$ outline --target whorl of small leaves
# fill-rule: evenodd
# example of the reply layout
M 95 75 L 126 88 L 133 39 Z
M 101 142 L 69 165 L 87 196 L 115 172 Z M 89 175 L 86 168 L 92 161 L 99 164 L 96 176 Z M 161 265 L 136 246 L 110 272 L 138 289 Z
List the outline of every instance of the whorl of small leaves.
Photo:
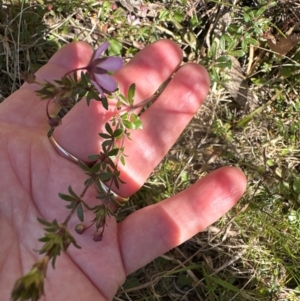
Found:
M 11 300 L 16 301 L 18 300 L 23 301 L 27 300 L 36 301 L 40 299 L 44 293 L 44 281 L 46 274 L 49 258 L 50 257 L 46 256 L 34 264 L 31 270 L 25 275 L 20 278 L 16 281 L 11 294 Z
M 73 236 L 70 233 L 68 229 L 65 225 L 59 223 L 55 220 L 48 222 L 42 219 L 38 218 L 38 220 L 41 224 L 45 226 L 44 229 L 46 232 L 45 236 L 39 239 L 39 241 L 44 243 L 43 247 L 39 250 L 39 254 L 46 254 L 52 261 L 52 265 L 54 269 L 57 256 L 59 256 L 62 252 L 66 252 L 69 246 L 72 244 L 77 248 L 81 248 L 77 243 Z

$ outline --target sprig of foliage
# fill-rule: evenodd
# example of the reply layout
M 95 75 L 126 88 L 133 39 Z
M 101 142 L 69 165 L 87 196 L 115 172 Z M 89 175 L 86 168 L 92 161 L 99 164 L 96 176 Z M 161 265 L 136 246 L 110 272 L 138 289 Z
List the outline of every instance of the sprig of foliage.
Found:
M 46 276 L 47 266 L 48 268 L 49 257 L 45 256 L 33 265 L 32 269 L 25 275 L 18 279 L 15 283 L 11 296 L 12 301 L 18 301 L 16 300 L 25 301 L 25 300 L 38 301 L 44 294 L 44 281 Z
M 46 235 L 38 240 L 45 243 L 43 247 L 39 250 L 39 254 L 47 254 L 50 260 L 52 260 L 52 265 L 55 269 L 55 263 L 57 258 L 62 252 L 66 252 L 69 246 L 72 244 L 77 248 L 81 248 L 77 243 L 73 236 L 70 233 L 66 224 L 64 223 L 60 224 L 55 220 L 48 222 L 42 219 L 38 218 L 38 221 L 45 226 L 44 230 L 46 231 Z
M 59 197 L 68 204 L 64 206 L 71 211 L 61 224 L 55 219 L 51 222 L 38 218 L 39 223 L 44 226 L 45 235 L 38 240 L 44 244 L 37 253 L 46 255 L 33 265 L 32 269 L 24 276 L 17 280 L 12 292 L 12 300 L 39 300 L 44 293 L 44 281 L 49 260 L 55 268 L 56 259 L 62 252 L 66 252 L 71 245 L 81 248 L 69 231 L 68 224 L 75 212 L 80 223 L 76 225 L 75 230 L 78 234 L 83 234 L 86 229 L 94 225 L 95 229 L 93 237 L 93 241 L 101 241 L 106 224 L 106 217 L 115 215 L 109 207 L 111 203 L 118 207 L 124 205 L 114 198 L 114 194 L 111 190 L 112 185 L 118 188 L 125 183 L 120 177 L 118 166 L 119 159 L 125 165 L 124 139 L 129 136 L 128 130 L 141 128 L 141 122 L 138 116 L 130 111 L 134 104 L 135 85 L 131 85 L 127 98 L 118 92 L 118 97 L 123 100 L 118 105 L 119 109 L 125 113 L 119 114 L 105 124 L 105 131 L 99 134 L 102 139 L 102 150 L 99 154 L 88 156 L 93 162 L 89 164 L 79 161 L 78 165 L 88 177 L 84 183 L 84 188 L 80 195 L 76 194 L 70 185 L 68 189 L 68 194 L 58 193 Z M 61 118 L 79 101 L 85 97 L 89 106 L 91 100 L 101 101 L 104 108 L 108 110 L 108 101 L 104 91 L 111 95 L 115 90 L 115 79 L 107 77 L 103 83 L 101 77 L 104 73 L 103 61 L 106 67 L 110 65 L 113 70 L 122 66 L 120 59 L 115 57 L 97 58 L 108 47 L 109 43 L 105 43 L 95 51 L 89 64 L 83 68 L 73 70 L 54 82 L 37 83 L 34 76 L 27 75 L 28 82 L 40 84 L 41 88 L 36 92 L 42 100 L 47 100 L 47 114 L 51 127 L 50 136 L 53 132 L 54 128 L 61 123 Z M 92 185 L 96 185 L 98 193 L 96 198 L 100 203 L 91 208 L 84 199 L 86 193 Z M 59 115 L 51 116 L 48 111 L 50 101 L 54 101 L 62 107 Z M 84 226 L 84 209 L 93 212 L 94 216 L 90 226 Z M 104 183 L 108 183 L 107 189 L 104 189 Z M 80 78 L 76 74 L 81 71 Z M 117 145 L 117 141 L 121 141 L 121 145 Z

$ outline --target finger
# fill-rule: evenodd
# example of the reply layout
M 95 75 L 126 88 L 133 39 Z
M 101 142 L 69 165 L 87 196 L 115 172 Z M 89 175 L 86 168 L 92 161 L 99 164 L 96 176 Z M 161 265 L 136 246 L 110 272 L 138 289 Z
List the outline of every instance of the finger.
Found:
M 129 274 L 145 265 L 166 252 L 184 242 L 199 232 L 203 230 L 222 216 L 235 205 L 244 192 L 246 187 L 246 180 L 244 175 L 240 170 L 230 167 L 225 167 L 211 173 L 186 190 L 172 197 L 157 204 L 146 207 L 132 214 L 118 225 L 119 241 L 125 272 Z
M 136 101 L 138 102 L 152 95 L 160 85 L 164 81 L 176 70 L 182 59 L 182 54 L 180 48 L 173 42 L 165 40 L 161 40 L 148 46 L 143 50 L 128 64 L 116 73 L 115 77 L 119 82 L 120 89 L 124 92 L 132 83 L 136 83 Z M 91 102 L 88 108 L 85 101 L 81 101 L 64 117 L 62 125 L 55 130 L 54 136 L 58 143 L 72 154 L 85 162 L 89 154 L 98 154 L 101 150 L 101 140 L 98 134 L 104 131 L 104 124 L 116 113 L 114 108 L 111 108 L 107 111 L 104 110 L 101 103 L 97 102 Z
M 125 152 L 128 156 L 126 159 L 126 167 L 120 166 L 121 172 L 121 177 L 127 184 L 121 187 L 119 193 L 124 196 L 129 196 L 135 192 L 141 187 L 155 167 L 156 167 L 176 141 L 181 133 L 196 113 L 206 97 L 209 87 L 209 79 L 206 70 L 201 66 L 197 64 L 187 64 L 178 71 L 163 93 L 157 100 L 141 117 L 144 129 L 131 132 L 131 140 L 126 139 L 124 144 Z
M 148 46 L 138 53 L 131 61 L 131 62 L 115 73 L 114 77 L 118 81 L 120 92 L 126 94 L 130 85 L 136 83 L 135 104 L 151 96 L 159 87 L 163 82 L 169 78 L 178 67 L 182 60 L 182 52 L 177 44 L 169 40 L 160 40 Z
M 22 87 L 3 102 L 0 107 L 0 120 L 31 127 L 37 127 L 46 129 L 50 128 L 47 122 L 46 109 L 46 100 L 41 101 L 39 96 L 37 96 L 35 91 L 41 87 L 36 84 L 31 84 L 25 83 Z M 63 47 L 56 53 L 52 57 L 47 64 L 38 70 L 35 75 L 38 82 L 51 82 L 55 79 L 59 79 L 67 72 L 87 65 L 92 55 L 92 49 L 88 44 L 81 42 L 74 43 L 71 43 Z M 54 114 L 58 111 L 58 106 L 51 103 L 50 112 Z

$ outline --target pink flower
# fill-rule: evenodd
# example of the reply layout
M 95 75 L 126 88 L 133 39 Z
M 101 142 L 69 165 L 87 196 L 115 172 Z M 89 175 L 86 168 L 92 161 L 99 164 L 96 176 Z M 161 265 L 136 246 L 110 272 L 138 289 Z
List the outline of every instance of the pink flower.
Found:
M 127 21 L 130 25 L 135 26 L 139 25 L 140 23 L 140 19 L 135 17 L 136 16 L 134 16 L 130 14 L 128 14 L 127 17 Z
M 122 58 L 114 56 L 112 57 L 104 57 L 100 58 L 101 54 L 106 51 L 109 46 L 109 42 L 106 42 L 101 45 L 94 52 L 90 61 L 88 65 L 85 69 L 86 69 L 90 76 L 91 81 L 94 86 L 98 91 L 101 97 L 103 98 L 105 97 L 104 92 L 110 93 L 115 91 L 117 88 L 117 82 L 109 75 L 106 73 L 119 70 L 123 66 L 123 62 Z

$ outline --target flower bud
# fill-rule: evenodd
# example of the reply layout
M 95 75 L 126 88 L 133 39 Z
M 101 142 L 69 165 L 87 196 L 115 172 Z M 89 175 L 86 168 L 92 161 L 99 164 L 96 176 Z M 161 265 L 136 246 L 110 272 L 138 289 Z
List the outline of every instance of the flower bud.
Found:
M 85 231 L 85 227 L 84 224 L 80 223 L 82 224 L 77 224 L 75 228 L 76 233 L 81 234 Z
M 96 242 L 101 241 L 103 238 L 103 231 L 97 231 L 99 230 L 95 231 L 94 235 L 93 236 L 93 240 Z
M 49 119 L 48 120 L 48 124 L 52 127 L 56 127 L 60 125 L 61 125 L 61 118 L 57 115 L 51 115 Z
M 70 104 L 70 98 L 69 97 L 65 97 L 61 99 L 59 100 L 61 101 L 59 101 L 62 107 L 63 106 L 69 106 Z
M 22 72 L 21 70 L 20 74 L 21 73 L 20 75 L 23 80 L 30 84 L 35 83 L 36 79 L 35 75 L 33 73 L 25 71 L 26 72 Z

